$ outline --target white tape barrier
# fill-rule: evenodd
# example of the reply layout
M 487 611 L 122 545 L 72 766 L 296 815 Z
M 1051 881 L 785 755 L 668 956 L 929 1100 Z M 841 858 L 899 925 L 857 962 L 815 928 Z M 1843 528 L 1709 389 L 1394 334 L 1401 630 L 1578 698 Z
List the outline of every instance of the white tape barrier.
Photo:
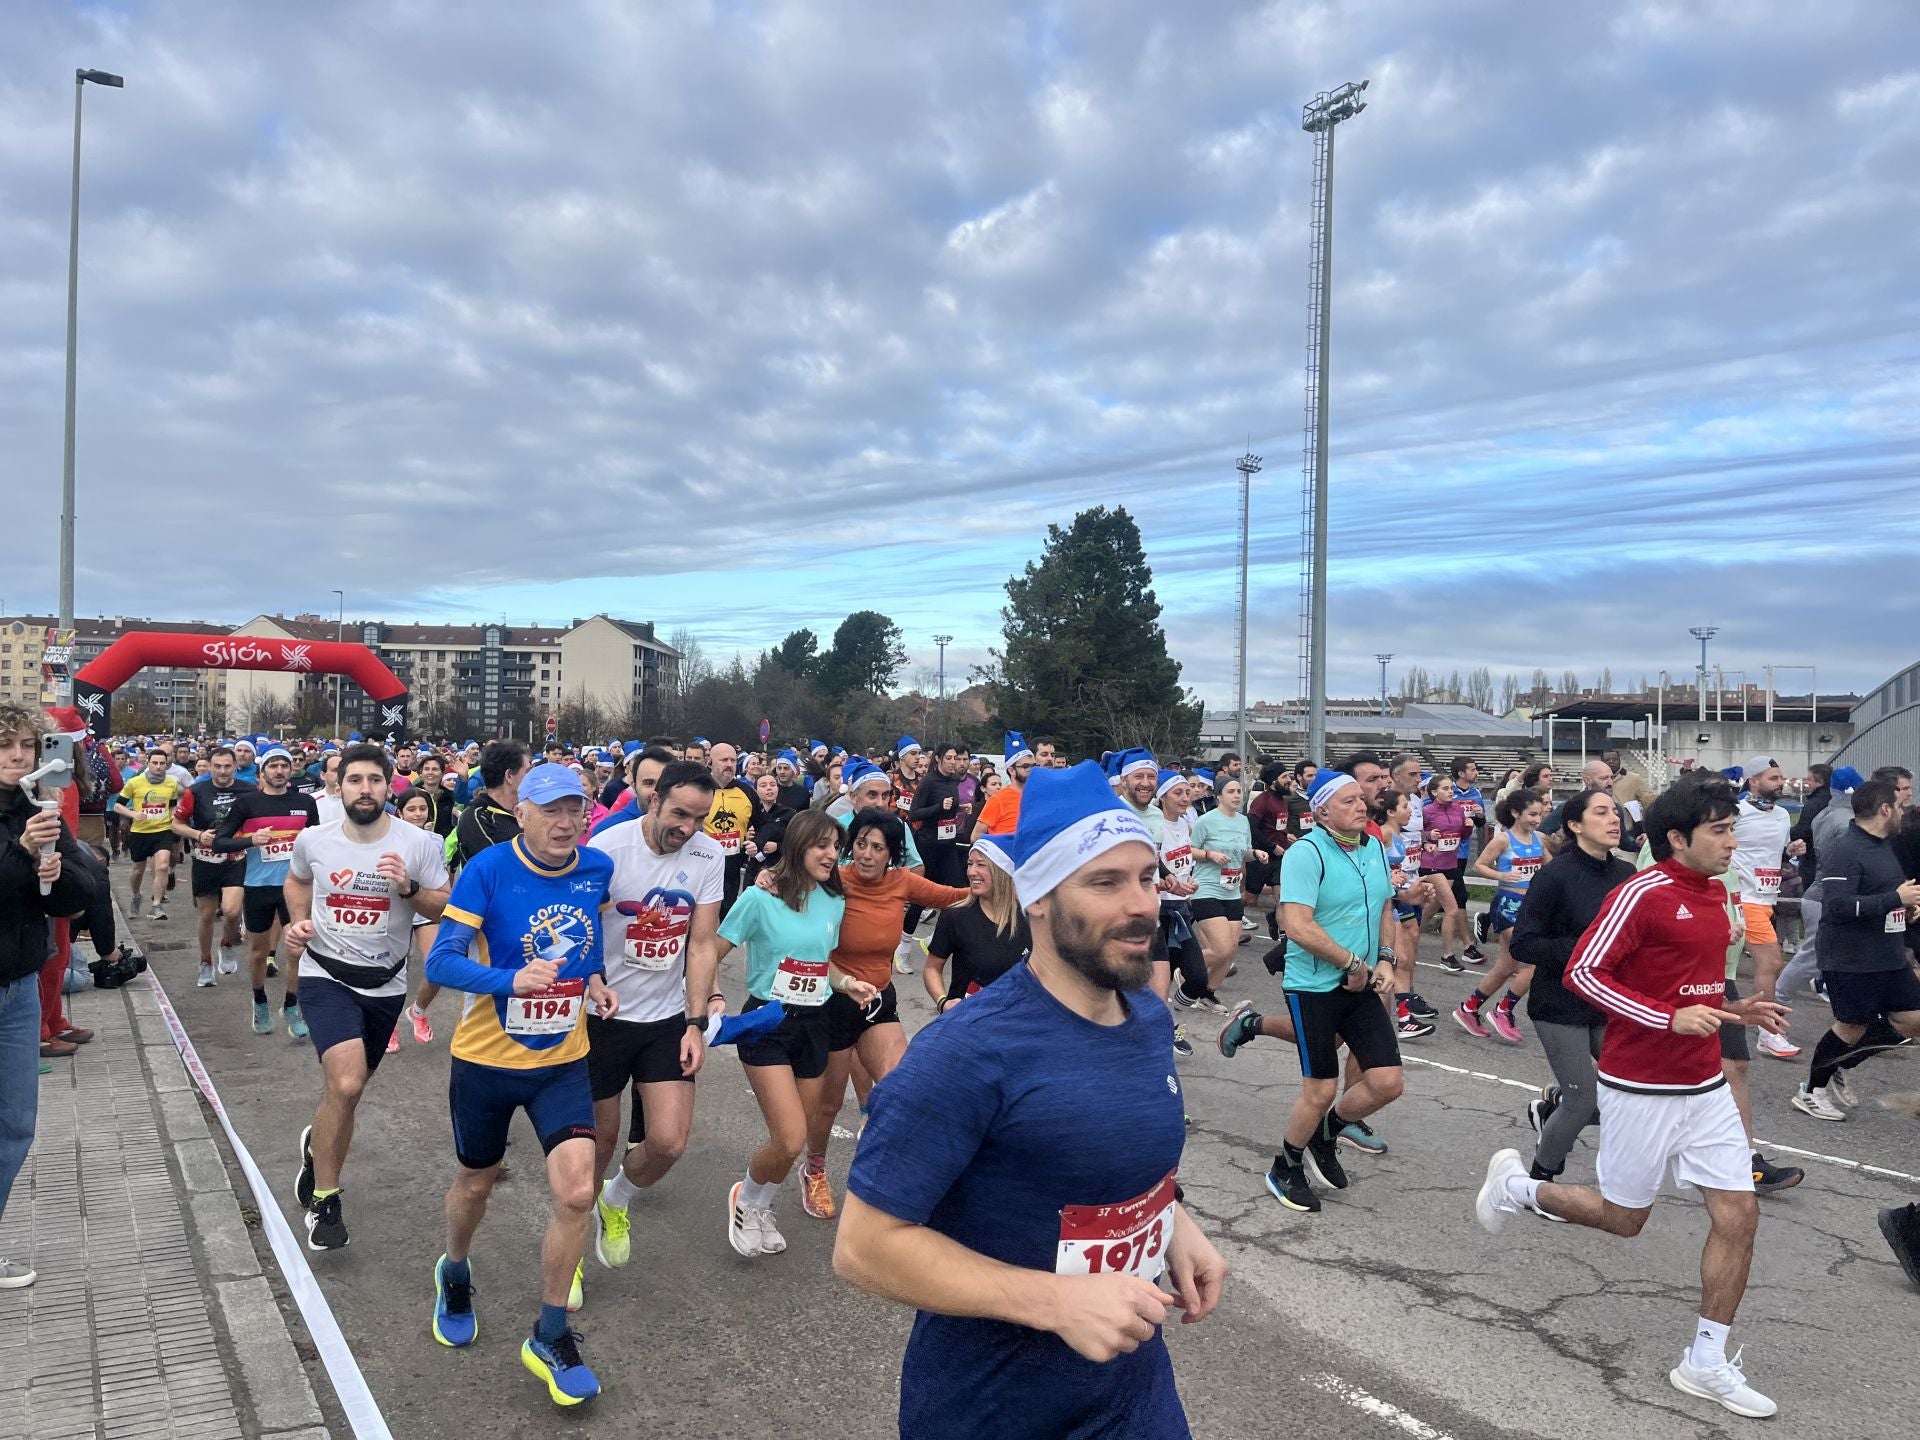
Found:
M 314 1276 L 301 1241 L 290 1230 L 266 1181 L 231 1122 L 207 1072 L 156 974 L 150 968 L 145 976 L 186 1069 L 222 1125 L 253 1195 L 273 1254 L 304 1321 L 356 1440 L 392 1440 L 392 1434 Z

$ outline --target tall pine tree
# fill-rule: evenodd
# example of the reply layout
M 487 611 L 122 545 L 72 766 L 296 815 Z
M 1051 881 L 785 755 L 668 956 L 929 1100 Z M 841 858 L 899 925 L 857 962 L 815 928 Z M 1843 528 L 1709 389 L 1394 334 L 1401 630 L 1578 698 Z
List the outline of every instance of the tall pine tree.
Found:
M 1167 757 L 1192 750 L 1197 740 L 1203 708 L 1180 687 L 1180 665 L 1170 657 L 1137 524 L 1124 507 L 1098 507 L 1078 514 L 1069 528 L 1050 525 L 1042 558 L 1006 583 L 1008 605 L 1002 610 L 1005 645 L 986 674 L 998 722 L 1005 727 L 1056 738 L 1070 755 L 1096 755 L 1104 750 L 1144 745 Z

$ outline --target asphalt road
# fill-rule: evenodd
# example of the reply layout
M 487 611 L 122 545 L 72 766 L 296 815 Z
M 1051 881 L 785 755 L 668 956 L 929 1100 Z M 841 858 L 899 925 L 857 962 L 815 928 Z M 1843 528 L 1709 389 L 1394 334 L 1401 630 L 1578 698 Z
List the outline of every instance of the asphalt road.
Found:
M 1385 1157 L 1347 1156 L 1353 1186 L 1311 1217 L 1283 1210 L 1260 1183 L 1299 1077 L 1291 1046 L 1263 1041 L 1228 1062 L 1211 1045 L 1215 1024 L 1192 1026 L 1198 1054 L 1181 1065 L 1193 1124 L 1181 1174 L 1191 1210 L 1233 1264 L 1225 1302 L 1213 1319 L 1168 1335 L 1196 1436 L 1540 1437 L 1653 1440 L 1751 1432 L 1751 1423 L 1675 1392 L 1664 1377 L 1691 1333 L 1705 1213 L 1693 1200 L 1664 1197 L 1648 1230 L 1634 1242 L 1518 1216 L 1497 1241 L 1475 1227 L 1470 1209 L 1490 1152 L 1509 1143 L 1530 1154 L 1522 1088 L 1551 1078 L 1537 1046 L 1472 1040 L 1444 1017 L 1474 979 L 1423 967 L 1418 986 L 1443 1012 L 1439 1033 L 1408 1047 L 1408 1092 L 1375 1126 L 1392 1144 Z M 680 1166 L 634 1206 L 634 1260 L 620 1272 L 588 1265 L 587 1306 L 575 1319 L 605 1392 L 583 1411 L 558 1413 L 516 1357 L 537 1305 L 537 1251 L 547 1205 L 537 1146 L 523 1122 L 474 1256 L 481 1338 L 470 1351 L 447 1351 L 428 1335 L 432 1263 L 443 1247 L 440 1201 L 454 1170 L 445 1098 L 453 995 L 436 1005 L 436 1043 L 389 1056 L 364 1101 L 344 1189 L 352 1246 L 310 1259 L 395 1434 L 429 1440 L 518 1431 L 547 1435 L 828 1433 L 836 1440 L 891 1436 L 908 1312 L 855 1293 L 830 1274 L 831 1225 L 806 1218 L 790 1182 L 779 1205 L 788 1253 L 747 1262 L 724 1239 L 724 1197 L 761 1133 L 758 1114 L 731 1051 L 716 1052 L 700 1082 L 694 1139 Z M 1787 1106 L 1803 1065 L 1754 1061 L 1760 1135 L 1809 1173 L 1800 1188 L 1765 1200 L 1753 1279 L 1735 1331 L 1751 1380 L 1782 1405 L 1777 1429 L 1872 1437 L 1905 1431 L 1891 1417 L 1920 1410 L 1910 1336 L 1920 1302 L 1877 1234 L 1878 1208 L 1919 1198 L 1920 1123 L 1873 1106 L 1872 1096 L 1920 1087 L 1920 1062 L 1900 1051 L 1853 1072 L 1868 1101 L 1848 1124 L 1819 1124 Z M 197 990 L 184 893 L 171 921 L 134 924 L 236 1123 L 300 1234 L 291 1192 L 297 1134 L 310 1117 L 319 1075 L 309 1044 L 251 1033 L 245 975 Z M 1253 943 L 1225 994 L 1278 1002 Z M 915 1029 L 932 1014 L 916 981 L 901 986 L 903 1019 Z M 1784 1153 L 1787 1146 L 1899 1172 L 1892 1177 Z M 838 1193 L 853 1144 L 837 1138 L 829 1163 Z M 1593 1151 L 1582 1142 L 1567 1178 L 1590 1179 Z M 1796 1032 L 1817 1035 L 1825 1010 L 1809 1003 Z

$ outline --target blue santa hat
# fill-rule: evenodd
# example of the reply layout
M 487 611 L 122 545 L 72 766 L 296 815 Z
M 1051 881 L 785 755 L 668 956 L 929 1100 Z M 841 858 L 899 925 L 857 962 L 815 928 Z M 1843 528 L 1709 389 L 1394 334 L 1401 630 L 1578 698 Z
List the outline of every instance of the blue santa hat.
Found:
M 1340 770 L 1321 770 L 1309 791 L 1309 806 L 1317 811 L 1322 809 L 1328 801 L 1343 790 L 1359 783 L 1352 775 Z
M 709 747 L 711 742 L 704 737 L 695 735 L 691 743 L 704 747 Z
M 898 758 L 905 758 L 908 754 L 919 753 L 922 749 L 920 743 L 911 736 L 902 735 L 896 745 L 894 754 Z
M 1157 772 L 1159 767 L 1151 751 L 1144 748 L 1135 747 L 1121 751 L 1114 757 L 1113 772 L 1116 777 L 1123 779 L 1132 773 L 1143 770 Z
M 1204 768 L 1196 767 L 1193 773 L 1195 778 L 1205 783 L 1208 788 L 1213 788 L 1215 784 L 1215 772 Z
M 830 749 L 826 742 L 818 739 L 809 739 L 808 744 L 810 755 L 827 753 Z
M 1015 764 L 1022 760 L 1034 760 L 1033 752 L 1027 745 L 1022 734 L 1016 731 L 1006 731 L 1005 736 L 1005 746 L 1004 757 L 1006 766 L 1010 769 Z
M 1158 778 L 1155 794 L 1156 800 L 1162 799 L 1176 786 L 1186 782 L 1186 776 L 1178 769 L 1160 769 L 1158 773 Z
M 891 782 L 884 771 L 864 758 L 855 758 L 843 765 L 842 782 L 842 792 L 849 794 L 862 783 L 877 778 Z
M 998 835 L 977 835 L 972 842 L 972 849 L 1011 878 L 1016 872 L 1011 850 L 1015 837 L 1011 832 Z
M 1851 766 L 1842 766 L 1834 770 L 1829 783 L 1831 791 L 1835 794 L 1849 793 L 1858 789 L 1866 782 L 1858 770 Z
M 629 756 L 644 748 L 643 742 L 636 740 L 630 740 L 623 743 L 622 749 L 622 753 Z
M 1137 842 L 1152 851 L 1155 845 L 1147 829 L 1112 791 L 1095 761 L 1084 761 L 1064 771 L 1036 770 L 1023 793 L 1018 827 L 1013 838 L 1014 878 L 1019 903 L 1025 908 L 1040 902 L 1069 876 L 1117 846 Z

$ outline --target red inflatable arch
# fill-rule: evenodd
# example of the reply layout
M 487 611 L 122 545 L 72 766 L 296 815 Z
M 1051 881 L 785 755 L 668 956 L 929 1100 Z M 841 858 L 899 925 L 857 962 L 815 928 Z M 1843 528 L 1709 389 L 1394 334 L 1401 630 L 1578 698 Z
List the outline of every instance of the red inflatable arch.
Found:
M 366 645 L 353 642 L 287 640 L 208 633 L 132 632 L 127 632 L 75 675 L 75 704 L 95 737 L 111 735 L 110 715 L 112 694 L 144 666 L 259 670 L 306 674 L 340 674 L 354 681 L 379 707 L 375 734 L 394 740 L 405 733 L 408 691 L 395 675 Z

